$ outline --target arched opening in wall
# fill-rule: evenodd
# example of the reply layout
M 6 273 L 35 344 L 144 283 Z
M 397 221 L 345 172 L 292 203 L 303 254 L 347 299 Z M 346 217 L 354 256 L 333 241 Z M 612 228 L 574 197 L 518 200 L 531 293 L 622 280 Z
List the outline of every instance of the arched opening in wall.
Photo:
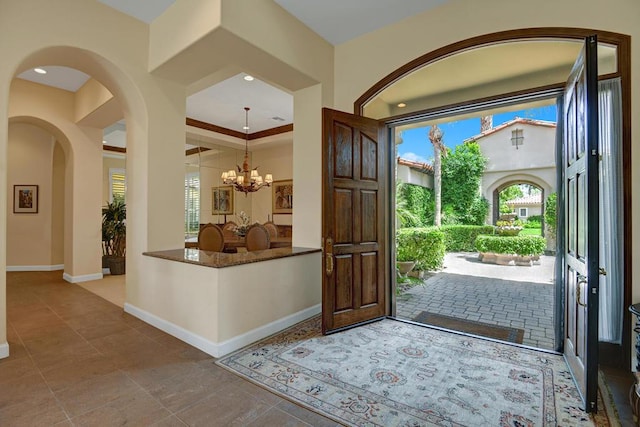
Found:
M 147 113 L 139 92 L 130 79 L 112 63 L 95 53 L 71 47 L 54 47 L 35 52 L 27 56 L 18 67 L 12 83 L 9 102 L 10 120 L 14 117 L 28 116 L 49 124 L 65 137 L 62 146 L 65 156 L 64 191 L 56 197 L 47 196 L 55 202 L 64 201 L 64 227 L 58 227 L 54 221 L 45 221 L 42 226 L 52 237 L 52 247 L 64 247 L 64 261 L 55 265 L 64 266 L 63 279 L 69 282 L 95 284 L 86 288 L 123 307 L 125 300 L 125 275 L 114 282 L 118 290 L 104 289 L 105 294 L 100 294 L 103 275 L 102 251 L 104 247 L 103 216 L 103 208 L 116 198 L 123 202 L 125 187 L 125 142 L 136 140 L 135 136 L 125 130 L 125 119 L 139 125 L 136 129 L 142 132 L 147 121 Z M 37 166 L 32 163 L 22 169 L 22 173 L 35 176 L 30 180 L 45 188 L 36 177 Z M 51 153 L 53 161 L 58 162 L 60 147 Z M 117 156 L 118 168 L 111 168 L 111 164 Z M 13 248 L 8 245 L 7 252 L 12 255 Z M 123 248 L 126 237 L 123 233 L 121 241 Z M 130 222 L 129 232 L 134 231 L 131 227 L 135 222 Z
M 8 168 L 7 173 L 9 185 L 13 191 L 9 191 L 7 226 L 7 271 L 54 271 L 63 270 L 65 262 L 65 223 L 64 219 L 67 166 L 72 156 L 70 143 L 65 135 L 52 124 L 33 117 L 13 117 L 9 122 L 7 160 Z
M 540 107 L 554 108 L 584 38 L 590 34 L 598 34 L 599 93 L 607 91 L 605 81 L 618 79 L 620 97 L 617 101 L 624 107 L 615 114 L 622 123 L 618 149 L 622 154 L 617 160 L 617 166 L 625 171 L 619 186 L 628 190 L 630 186 L 630 164 L 626 159 L 630 153 L 630 114 L 626 110 L 630 105 L 629 36 L 590 30 L 558 28 L 537 28 L 502 32 L 473 38 L 430 52 L 389 74 L 354 102 L 355 113 L 383 121 L 391 128 L 397 145 L 397 177 L 404 160 L 412 161 L 414 168 L 433 174 L 434 188 L 439 185 L 436 162 L 441 165 L 442 181 L 446 179 L 446 159 L 430 151 L 425 155 L 410 149 L 411 132 L 419 134 L 419 142 L 412 147 L 440 147 L 438 152 L 456 152 L 446 139 L 459 138 L 453 145 L 466 146 L 465 141 L 480 138 L 480 146 L 489 136 L 509 127 L 494 120 L 497 114 Z M 486 328 L 477 322 L 506 326 L 519 329 L 526 326 L 521 312 L 515 311 L 512 319 L 493 314 L 504 310 L 498 307 L 485 318 L 484 313 L 493 308 L 490 302 L 478 304 L 478 295 L 487 295 L 488 287 L 479 292 L 477 286 L 453 297 L 449 304 L 437 303 L 433 310 L 439 319 L 424 309 L 403 313 L 402 305 L 409 300 L 416 306 L 416 297 L 396 285 L 395 313 L 397 317 L 421 321 L 430 317 L 436 321 L 460 325 L 470 320 L 474 328 Z M 504 178 L 515 171 L 486 168 L 482 171 L 480 195 L 487 200 L 486 224 L 490 226 L 500 208 L 494 201 L 497 187 L 486 181 L 492 173 L 491 182 L 505 184 Z M 504 147 L 487 158 L 489 163 L 501 158 L 513 164 L 516 154 L 522 153 L 533 140 L 527 137 L 528 131 L 516 128 L 503 138 Z M 562 325 L 558 318 L 563 315 L 552 290 L 551 301 L 545 304 L 550 310 L 544 317 L 556 317 L 547 331 L 537 335 L 551 340 L 550 348 L 561 349 Z M 617 283 L 624 285 L 615 304 L 621 312 L 630 302 L 630 241 L 624 238 L 624 256 L 619 259 L 625 274 Z M 618 327 L 623 343 L 607 356 L 606 363 L 626 363 L 630 350 L 628 321 L 621 322 Z M 461 137 L 456 136 L 453 128 L 433 132 L 434 127 L 460 123 L 465 119 L 476 119 L 476 129 Z M 630 196 L 619 196 L 626 215 L 630 214 Z M 552 193 L 549 183 L 556 183 L 556 177 L 551 177 L 545 185 L 537 184 L 547 195 Z M 433 201 L 423 198 L 433 205 L 440 198 L 440 209 L 445 204 L 444 195 L 433 194 Z M 621 230 L 618 234 L 604 237 L 610 240 L 622 239 L 629 233 Z M 426 288 L 433 288 L 437 280 L 430 271 Z M 550 156 L 555 160 L 556 149 L 554 128 Z M 448 222 L 448 213 L 445 209 L 440 216 L 441 224 Z M 473 307 L 467 309 L 464 305 L 470 294 Z M 398 259 L 408 257 L 399 247 L 397 253 Z M 453 289 L 454 278 L 449 278 L 447 290 Z M 425 259 L 423 265 L 429 261 L 438 268 L 438 261 Z M 467 254 L 457 257 L 453 261 L 466 260 Z M 476 245 L 471 245 L 466 250 L 477 251 Z M 468 175 L 471 169 L 460 168 Z M 552 271 L 549 275 L 553 283 L 555 279 Z M 398 236 L 408 232 L 399 229 Z M 502 331 L 513 336 L 513 331 Z M 402 244 L 400 236 L 395 243 Z M 452 271 L 448 266 L 445 275 Z
M 524 228 L 522 229 L 520 235 L 531 235 L 544 236 L 545 221 L 544 217 L 546 200 L 549 194 L 545 192 L 544 187 L 531 181 L 516 180 L 512 180 L 501 186 L 493 191 L 491 200 L 489 202 L 492 207 L 493 220 L 492 224 L 499 226 L 504 224 L 504 221 L 515 221 L 515 226 Z M 555 251 L 555 247 L 550 247 L 547 244 L 547 251 Z

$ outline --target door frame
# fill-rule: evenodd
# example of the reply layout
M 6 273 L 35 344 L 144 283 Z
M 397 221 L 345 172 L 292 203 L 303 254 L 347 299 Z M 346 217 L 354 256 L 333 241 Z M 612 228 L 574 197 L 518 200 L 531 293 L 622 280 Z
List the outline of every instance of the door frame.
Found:
M 431 51 L 409 62 L 390 73 L 372 86 L 354 102 L 354 115 L 364 115 L 364 106 L 386 88 L 418 69 L 454 54 L 488 45 L 521 40 L 535 39 L 562 40 L 582 40 L 591 35 L 596 35 L 599 42 L 617 46 L 617 72 L 598 77 L 604 79 L 620 77 L 622 92 L 622 133 L 623 200 L 624 218 L 631 218 L 631 81 L 631 37 L 623 34 L 593 29 L 558 27 L 540 27 L 511 30 L 487 34 L 463 40 Z M 472 105 L 490 104 L 499 99 L 515 99 L 533 94 L 556 93 L 561 92 L 564 87 L 564 81 L 557 84 L 515 92 L 438 107 L 380 119 L 390 129 L 396 124 L 434 115 L 445 110 L 454 111 Z M 631 323 L 630 314 L 625 308 L 623 317 L 622 346 L 601 343 L 601 360 L 617 366 L 631 367 Z M 627 307 L 631 304 L 632 280 L 632 242 L 630 238 L 625 238 L 623 247 L 624 253 L 624 274 L 623 307 Z M 631 236 L 632 229 L 631 221 L 624 221 L 624 236 Z M 391 308 L 395 310 L 395 297 L 391 295 Z

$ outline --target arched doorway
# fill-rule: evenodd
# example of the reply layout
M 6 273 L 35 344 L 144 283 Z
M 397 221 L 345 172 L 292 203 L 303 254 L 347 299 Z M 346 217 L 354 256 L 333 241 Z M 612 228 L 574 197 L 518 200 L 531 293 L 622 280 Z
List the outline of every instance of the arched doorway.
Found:
M 408 77 L 418 74 L 419 70 L 439 63 L 453 56 L 478 49 L 522 41 L 541 40 L 546 42 L 579 40 L 591 34 L 596 34 L 600 43 L 607 44 L 614 47 L 616 51 L 612 63 L 615 67 L 599 77 L 603 79 L 620 76 L 622 89 L 622 154 L 622 158 L 629 158 L 631 145 L 630 132 L 630 38 L 621 34 L 587 29 L 567 28 L 535 28 L 507 31 L 479 36 L 452 44 L 430 52 L 408 63 L 389 74 L 368 90 L 354 102 L 354 114 L 380 119 L 390 126 L 415 123 L 426 118 L 434 118 L 468 112 L 478 111 L 489 106 L 494 106 L 496 101 L 518 102 L 531 96 L 533 100 L 558 93 L 563 86 L 562 79 L 532 86 L 525 86 L 489 93 L 475 94 L 465 97 L 441 98 L 449 101 L 429 105 L 429 99 L 418 99 L 413 110 L 398 110 L 392 103 L 398 100 L 385 101 L 381 95 L 390 88 L 401 87 L 400 83 L 405 83 L 405 87 L 410 86 Z M 630 305 L 631 283 L 631 243 L 629 239 L 624 240 L 624 307 Z M 623 343 L 611 360 L 615 363 L 628 364 L 630 350 L 628 313 L 625 313 L 625 320 L 623 324 Z M 631 199 L 630 195 L 631 175 L 629 166 L 626 161 L 623 177 L 625 215 L 631 215 Z M 625 223 L 623 235 L 630 235 L 630 224 Z

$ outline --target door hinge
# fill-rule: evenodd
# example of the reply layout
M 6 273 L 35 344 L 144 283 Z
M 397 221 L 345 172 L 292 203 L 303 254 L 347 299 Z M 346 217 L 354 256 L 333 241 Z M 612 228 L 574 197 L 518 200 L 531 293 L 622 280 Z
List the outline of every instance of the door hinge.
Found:
M 593 295 L 597 294 L 597 288 L 593 287 L 595 288 L 592 288 L 592 294 L 595 294 Z
M 596 156 L 597 155 L 597 151 L 596 149 L 592 149 L 591 154 L 592 156 Z

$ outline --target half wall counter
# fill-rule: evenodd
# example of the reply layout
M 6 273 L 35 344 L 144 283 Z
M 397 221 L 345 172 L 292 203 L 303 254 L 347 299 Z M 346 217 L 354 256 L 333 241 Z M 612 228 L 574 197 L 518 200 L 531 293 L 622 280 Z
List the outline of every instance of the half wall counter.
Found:
M 139 292 L 130 300 L 143 302 L 144 306 L 126 303 L 125 311 L 215 357 L 220 357 L 320 313 L 321 307 L 321 249 L 289 247 L 231 254 L 190 249 L 178 249 L 143 253 L 141 261 L 143 279 L 152 285 L 138 288 Z

